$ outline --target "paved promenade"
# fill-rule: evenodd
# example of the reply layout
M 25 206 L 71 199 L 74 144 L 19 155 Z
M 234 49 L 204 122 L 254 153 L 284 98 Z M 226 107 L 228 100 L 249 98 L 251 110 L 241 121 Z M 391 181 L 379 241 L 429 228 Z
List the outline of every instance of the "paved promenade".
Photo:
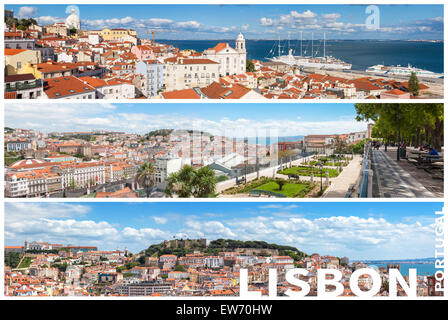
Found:
M 413 177 L 408 172 L 397 165 L 395 160 L 391 159 L 382 149 L 378 150 L 373 150 L 372 163 L 372 168 L 374 172 L 373 179 L 373 197 L 388 198 L 398 197 L 401 198 L 410 198 L 414 197 L 421 198 L 432 198 L 437 196 L 429 191 L 418 181 Z
M 338 177 L 330 178 L 330 186 L 323 195 L 323 197 L 344 197 L 350 186 L 355 183 L 359 175 L 361 158 L 361 155 L 355 155 L 354 159 L 350 161 L 349 165 L 343 168 L 342 172 Z M 260 171 L 260 177 L 272 177 L 288 179 L 288 175 L 279 174 L 275 172 L 279 169 L 279 165 L 275 167 L 267 168 Z M 230 179 L 225 181 L 224 181 L 217 184 L 217 192 L 221 192 L 236 185 L 235 179 Z M 235 198 L 248 197 L 248 194 L 242 194 L 230 195 L 221 194 L 217 197 L 228 198 Z M 248 182 L 257 178 L 257 174 L 255 172 L 247 175 Z M 300 165 L 305 161 L 305 157 L 292 162 L 292 165 Z M 300 176 L 300 180 L 305 181 L 310 181 L 310 176 Z M 320 177 L 315 177 L 314 182 L 320 183 Z M 323 183 L 325 184 L 327 178 L 323 177 Z M 309 160 L 313 157 L 311 156 L 306 158 Z
M 261 177 L 278 177 L 287 178 L 287 176 L 284 176 L 276 173 L 280 166 L 281 165 L 276 165 L 278 166 L 262 169 L 260 170 L 259 175 Z M 236 182 L 235 177 L 231 179 L 217 183 L 216 190 L 217 192 L 221 192 L 230 188 L 236 186 Z M 302 164 L 305 160 L 309 159 L 308 160 L 312 158 L 312 156 L 309 156 L 309 157 L 297 159 L 297 160 L 292 161 L 292 165 L 297 165 Z M 257 174 L 258 173 L 254 172 L 253 173 L 247 174 L 247 180 L 248 182 L 257 178 Z M 221 197 L 225 197 L 225 195 L 220 195 Z
M 355 155 L 353 160 L 349 164 L 341 173 L 337 178 L 333 179 L 329 187 L 324 193 L 322 197 L 327 198 L 341 198 L 345 197 L 346 193 L 347 193 L 350 186 L 355 184 L 359 176 L 361 168 L 361 155 Z

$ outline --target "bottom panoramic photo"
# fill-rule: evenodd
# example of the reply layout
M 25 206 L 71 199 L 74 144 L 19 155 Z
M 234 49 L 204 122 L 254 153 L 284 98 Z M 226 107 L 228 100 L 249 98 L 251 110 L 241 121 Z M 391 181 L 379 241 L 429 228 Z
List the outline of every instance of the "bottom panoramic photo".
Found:
M 78 297 L 214 297 L 256 298 L 267 297 L 323 297 L 406 297 L 443 296 L 443 278 L 444 222 L 443 203 L 439 202 L 325 202 L 131 202 L 9 202 L 5 204 L 4 290 L 5 296 L 26 297 L 48 297 L 55 296 Z

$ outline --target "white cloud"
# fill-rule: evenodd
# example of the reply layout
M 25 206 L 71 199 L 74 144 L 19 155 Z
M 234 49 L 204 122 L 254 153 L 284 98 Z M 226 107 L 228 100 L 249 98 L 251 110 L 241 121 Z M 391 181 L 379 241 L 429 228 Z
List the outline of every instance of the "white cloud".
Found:
M 90 207 L 85 205 L 68 203 L 46 203 L 48 204 L 36 203 L 15 202 L 5 204 L 5 211 L 14 213 L 5 216 L 5 222 L 11 222 L 9 223 L 18 222 L 18 223 L 30 217 L 37 218 L 69 218 L 83 216 L 87 214 L 90 210 Z
M 176 25 L 183 28 L 193 29 L 197 29 L 202 25 L 199 22 L 195 21 L 186 21 L 184 22 L 178 22 Z
M 397 222 L 381 217 L 334 216 L 312 217 L 295 214 L 285 215 L 279 214 L 297 208 L 296 204 L 282 204 L 276 203 L 259 205 L 254 207 L 266 211 L 261 214 L 229 218 L 221 217 L 219 221 L 209 215 L 185 216 L 174 224 L 167 223 L 159 217 L 152 217 L 155 222 L 163 225 L 163 227 L 142 226 L 138 227 L 122 226 L 102 220 L 95 221 L 84 216 L 91 211 L 89 205 L 66 203 L 7 203 L 5 207 L 5 240 L 7 244 L 19 244 L 26 240 L 50 241 L 64 244 L 95 245 L 103 249 L 108 249 L 127 246 L 135 252 L 142 250 L 151 244 L 176 237 L 191 238 L 203 237 L 209 240 L 224 238 L 244 240 L 261 240 L 274 243 L 294 246 L 307 253 L 315 252 L 359 259 L 395 259 L 431 257 L 434 249 L 434 232 L 433 219 L 421 219 L 417 217 L 404 218 Z
M 264 26 L 269 26 L 273 25 L 273 20 L 269 18 L 264 17 L 263 16 L 260 20 L 261 25 Z
M 223 118 L 215 120 L 176 114 L 155 114 L 122 112 L 133 109 L 122 108 L 119 112 L 113 111 L 116 105 L 96 103 L 98 104 L 39 104 L 37 109 L 36 105 L 20 104 L 5 104 L 5 125 L 12 127 L 25 127 L 47 132 L 72 130 L 78 131 L 98 129 L 126 131 L 130 132 L 145 133 L 151 130 L 169 127 L 175 129 L 194 129 L 207 131 L 213 134 L 234 137 L 254 136 L 257 131 L 259 136 L 264 136 L 268 130 L 273 137 L 276 131 L 280 136 L 288 136 L 314 134 L 334 134 L 365 130 L 366 123 L 358 122 L 353 118 L 343 118 L 330 121 L 304 121 L 290 116 L 283 119 L 275 119 L 257 120 L 242 118 L 235 119 Z
M 323 19 L 330 20 L 336 20 L 340 18 L 342 16 L 338 13 L 331 13 L 329 14 L 323 14 L 322 17 Z
M 60 22 L 64 22 L 65 20 L 64 18 L 49 16 L 41 16 L 36 18 L 37 22 L 41 25 L 47 25 L 56 23 Z
M 154 221 L 157 223 L 162 224 L 166 224 L 168 221 L 168 219 L 164 217 L 153 217 Z
M 317 14 L 309 10 L 305 11 L 301 13 L 299 13 L 296 11 L 291 11 L 290 15 L 294 18 L 299 19 L 309 19 L 314 18 L 318 15 Z
M 17 15 L 18 18 L 34 18 L 38 11 L 38 8 L 34 7 L 24 6 L 22 7 L 20 7 L 18 12 Z

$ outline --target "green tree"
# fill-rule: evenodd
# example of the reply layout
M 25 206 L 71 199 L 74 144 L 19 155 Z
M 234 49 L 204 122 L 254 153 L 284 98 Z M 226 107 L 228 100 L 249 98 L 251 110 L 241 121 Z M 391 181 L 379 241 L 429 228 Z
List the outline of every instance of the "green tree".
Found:
M 201 198 L 213 196 L 215 194 L 217 178 L 216 179 L 215 173 L 209 166 L 205 166 L 196 171 L 196 174 L 194 182 L 194 196 Z
M 255 71 L 255 67 L 252 61 L 248 59 L 246 61 L 246 72 L 253 72 Z
M 190 166 L 187 165 L 182 167 L 182 168 L 179 172 L 173 173 L 168 177 L 168 183 L 164 193 L 171 198 L 175 195 L 182 198 L 195 197 L 211 197 L 215 195 L 216 185 L 217 179 L 213 170 L 209 166 L 203 167 L 198 170 Z
M 77 29 L 75 27 L 71 27 L 73 28 L 69 29 L 69 33 L 70 35 L 74 35 L 77 34 Z
M 186 270 L 184 266 L 179 264 L 179 265 L 176 266 L 174 270 L 176 271 L 185 272 Z
M 153 163 L 149 162 L 144 162 L 138 169 L 137 174 L 135 179 L 138 184 L 144 188 L 146 192 L 146 196 L 149 197 L 152 189 L 155 184 L 155 177 L 156 169 Z
M 275 183 L 277 183 L 279 187 L 280 192 L 281 191 L 284 185 L 287 184 L 287 181 L 283 179 L 277 178 L 276 180 L 275 178 Z
M 334 141 L 333 144 L 334 152 L 337 153 L 344 153 L 347 151 L 348 147 L 346 142 L 338 136 L 337 136 Z
M 440 151 L 443 144 L 444 115 L 443 104 L 439 103 L 426 103 L 422 104 L 412 103 L 381 103 L 377 104 L 367 103 L 359 103 L 354 105 L 357 113 L 356 121 L 373 121 L 372 138 L 381 138 L 386 142 L 407 142 L 408 145 L 418 146 L 425 143 L 431 144 L 436 150 Z
M 408 84 L 408 88 L 409 92 L 413 94 L 414 96 L 418 96 L 419 94 L 419 81 L 415 72 L 411 72 L 410 79 L 409 77 Z

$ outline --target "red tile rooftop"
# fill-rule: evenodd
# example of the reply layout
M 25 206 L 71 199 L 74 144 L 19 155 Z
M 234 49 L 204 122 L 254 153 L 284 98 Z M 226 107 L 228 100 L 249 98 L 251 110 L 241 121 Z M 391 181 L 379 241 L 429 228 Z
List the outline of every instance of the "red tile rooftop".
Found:
M 45 93 L 50 99 L 59 98 L 84 93 L 94 92 L 95 88 L 90 85 L 85 83 L 79 79 L 73 76 L 67 76 L 63 77 L 59 77 L 47 79 L 44 87 Z
M 16 55 L 23 52 L 27 51 L 31 51 L 32 50 L 22 49 L 4 49 L 4 52 L 5 56 L 11 56 Z
M 214 82 L 207 87 L 200 89 L 204 94 L 211 99 L 239 99 L 252 90 L 239 84 L 235 84 L 231 86 L 224 86 L 216 82 Z
M 165 99 L 200 99 L 200 96 L 192 89 L 183 89 L 185 90 L 180 90 L 167 92 L 163 92 L 162 95 Z
M 385 92 L 384 92 L 385 94 L 400 95 L 406 94 L 408 93 L 397 89 L 393 89 Z

